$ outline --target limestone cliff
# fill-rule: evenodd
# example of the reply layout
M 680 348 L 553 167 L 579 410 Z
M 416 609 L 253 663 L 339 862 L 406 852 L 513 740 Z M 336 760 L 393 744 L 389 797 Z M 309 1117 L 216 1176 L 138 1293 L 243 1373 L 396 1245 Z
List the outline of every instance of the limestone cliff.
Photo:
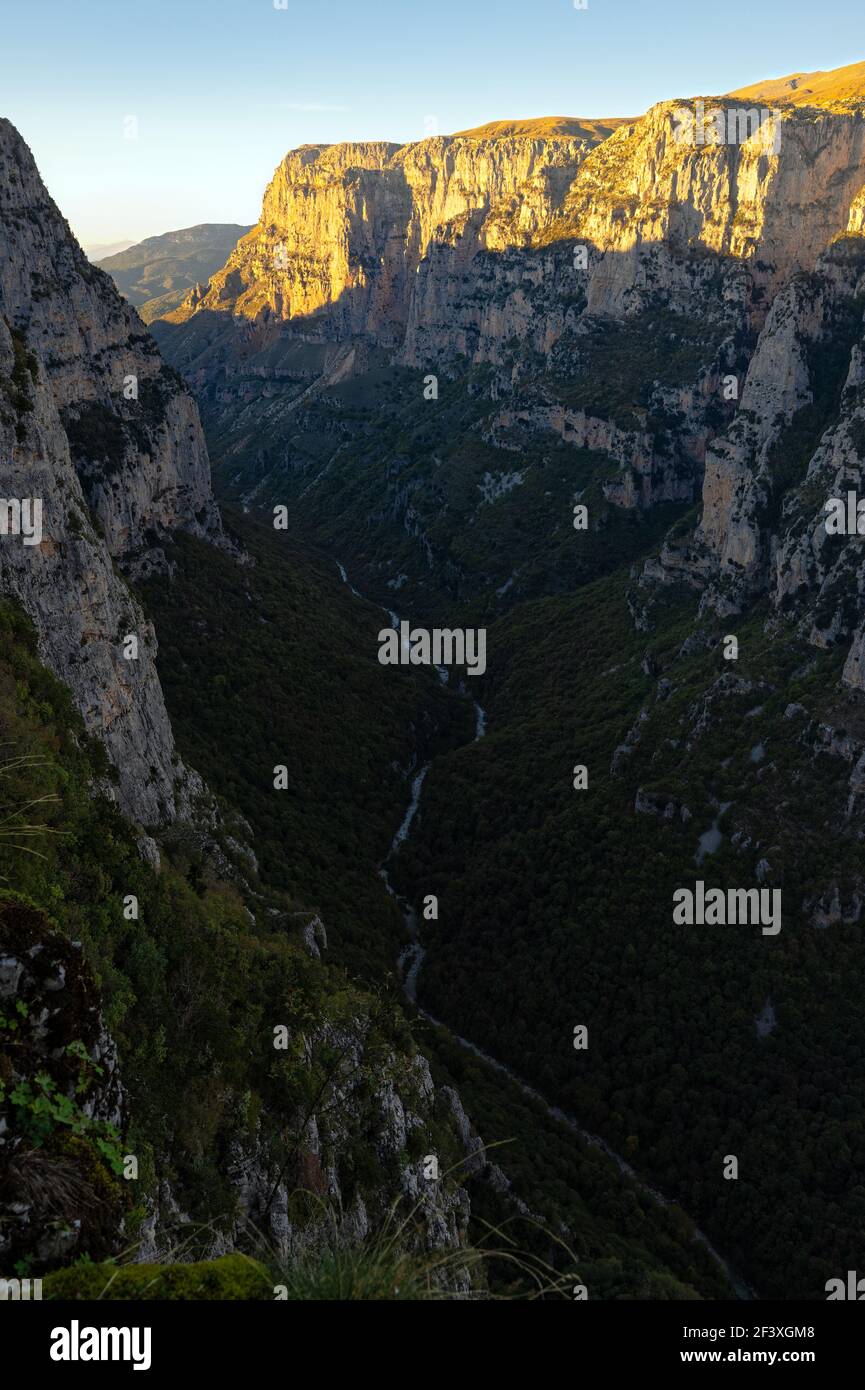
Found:
M 488 220 L 482 236 L 464 228 L 447 228 L 419 271 L 403 353 L 416 366 L 465 351 L 476 360 L 502 361 L 510 338 L 528 333 L 538 351 L 547 351 L 563 330 L 563 308 L 578 288 L 585 294 L 584 314 L 625 317 L 641 313 L 659 294 L 678 313 L 687 308 L 695 274 L 694 258 L 702 258 L 703 297 L 731 302 L 741 296 L 740 268 L 750 280 L 747 304 L 749 321 L 757 323 L 773 293 L 797 270 L 811 270 L 833 237 L 844 230 L 865 181 L 865 111 L 778 110 L 742 140 L 698 144 L 688 137 L 695 101 L 662 102 L 639 121 L 619 127 L 581 161 L 555 214 L 544 216 L 534 198 Z M 725 111 L 725 129 L 740 118 L 730 102 L 705 100 L 705 109 Z M 573 246 L 585 246 L 587 263 L 583 270 L 572 261 Z
M 28 348 L 41 358 L 90 505 L 113 556 L 128 556 L 146 544 L 145 533 L 181 527 L 202 535 L 218 533 L 219 519 L 212 496 L 206 447 L 195 404 L 178 378 L 164 363 L 135 311 L 118 294 L 110 277 L 91 266 L 44 186 L 29 150 L 9 122 L 0 121 L 0 305 L 6 321 L 26 336 Z
M 478 359 L 498 357 L 512 334 L 530 329 L 536 342 L 549 346 L 562 330 L 562 301 L 574 289 L 573 264 L 557 266 L 541 256 L 544 246 L 582 241 L 591 252 L 585 278 L 587 314 L 637 313 L 654 293 L 680 294 L 678 256 L 692 249 L 745 263 L 762 293 L 773 293 L 795 270 L 810 270 L 833 237 L 844 229 L 864 182 L 865 114 L 859 107 L 842 110 L 789 106 L 760 110 L 751 122 L 728 98 L 661 102 L 640 119 L 576 136 L 435 137 L 399 148 L 385 144 L 304 147 L 285 156 L 265 194 L 261 219 L 206 288 L 198 290 L 172 318 L 176 323 L 207 310 L 288 321 L 324 336 L 366 335 L 420 365 L 457 351 Z M 694 135 L 698 109 L 723 112 L 724 143 L 714 124 Z
M 648 567 L 657 578 L 688 577 L 705 586 L 703 605 L 723 615 L 738 615 L 756 597 L 766 595 L 777 618 L 790 622 L 802 638 L 822 649 L 840 645 L 847 651 L 841 681 L 852 689 L 865 690 L 865 637 L 861 617 L 865 588 L 865 561 L 856 522 L 838 535 L 827 529 L 827 504 L 865 493 L 865 299 L 865 243 L 860 236 L 844 235 L 820 257 L 813 273 L 794 277 L 776 297 L 758 341 L 744 384 L 740 408 L 726 433 L 712 441 L 706 459 L 700 522 L 694 535 L 666 542 L 659 567 Z
M 721 396 L 721 380 L 731 373 L 741 377 L 774 298 L 799 273 L 811 273 L 835 237 L 860 225 L 865 207 L 865 105 L 861 102 L 745 108 L 721 96 L 662 102 L 640 119 L 585 127 L 552 122 L 550 132 L 515 122 L 398 147 L 388 144 L 309 146 L 286 155 L 265 194 L 260 221 L 207 286 L 200 286 L 157 333 L 172 361 L 222 404 L 255 401 L 253 378 L 302 377 L 313 392 L 340 374 L 366 370 L 369 348 L 382 349 L 403 366 L 448 376 L 470 364 L 494 366 L 498 396 L 512 394 L 508 408 L 580 447 L 593 438 L 621 464 L 621 478 L 608 489 L 608 497 L 630 507 L 699 494 L 708 445 L 734 413 Z M 633 361 L 611 362 L 603 344 L 612 323 L 633 329 Z M 628 442 L 606 398 L 609 372 L 621 377 L 624 413 L 631 416 Z M 561 432 L 556 422 L 568 405 L 579 405 L 581 424 Z M 564 398 L 555 383 L 574 382 L 578 401 Z M 664 364 L 653 347 L 660 341 L 668 348 Z
M 182 323 L 194 312 L 227 310 L 244 317 L 292 321 L 325 338 L 364 333 L 377 342 L 396 348 L 401 344 L 419 267 L 434 241 L 444 235 L 459 240 L 465 235 L 470 246 L 501 246 L 503 224 L 515 226 L 520 237 L 527 240 L 550 222 L 578 166 L 602 134 L 588 129 L 579 135 L 476 137 L 472 135 L 430 138 L 401 148 L 392 144 L 309 146 L 288 153 L 264 194 L 260 222 L 239 244 L 224 267 L 203 291 L 196 291 L 169 320 Z
M 166 366 L 133 309 L 120 298 L 110 278 L 90 265 L 43 185 L 29 150 L 9 122 L 0 121 L 0 495 L 5 500 L 38 499 L 42 508 L 41 534 L 32 546 L 14 533 L 0 534 L 0 591 L 14 595 L 34 621 L 44 662 L 69 686 L 90 732 L 102 738 L 118 776 L 117 794 L 125 812 L 142 824 L 165 823 L 187 809 L 202 786 L 178 759 L 155 667 L 156 638 L 113 561 L 123 562 L 133 573 L 163 562 L 158 540 L 178 528 L 218 539 L 221 525 L 211 491 L 209 463 L 196 405 L 175 373 Z M 137 637 L 137 656 L 125 653 L 124 638 Z
M 242 390 L 247 434 L 254 419 L 260 435 L 342 374 L 366 370 L 371 346 L 411 370 L 456 376 L 473 367 L 492 368 L 489 414 L 474 427 L 485 444 L 519 453 L 539 438 L 607 456 L 618 471 L 603 481 L 604 498 L 626 509 L 693 500 L 701 503 L 698 527 L 671 535 L 649 573 L 699 584 L 710 607 L 733 614 L 753 595 L 768 591 L 779 610 L 797 613 L 810 641 L 854 640 L 844 679 L 857 685 L 865 642 L 854 615 L 865 589 L 855 549 L 826 538 L 821 519 L 827 491 L 860 482 L 861 239 L 865 225 L 865 64 L 832 74 L 799 74 L 727 95 L 660 102 L 642 117 L 579 130 L 553 119 L 546 130 L 513 122 L 397 148 L 389 145 L 313 147 L 287 155 L 266 193 L 260 222 L 217 277 L 190 299 L 163 340 L 174 361 L 196 372 L 222 427 Z M 250 368 L 271 381 L 281 364 L 303 382 L 292 399 L 250 385 Z M 282 467 L 276 448 L 264 451 L 263 467 Z M 302 341 L 308 354 L 301 368 L 292 354 Z M 395 504 L 390 480 L 383 510 Z

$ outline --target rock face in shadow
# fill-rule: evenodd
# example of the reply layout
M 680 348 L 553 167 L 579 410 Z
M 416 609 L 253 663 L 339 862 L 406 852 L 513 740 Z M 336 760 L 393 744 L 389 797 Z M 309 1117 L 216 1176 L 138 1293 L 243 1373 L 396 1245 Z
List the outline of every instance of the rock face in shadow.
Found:
M 14 504 L 34 500 L 41 504 L 41 528 L 32 545 L 6 524 L 0 538 L 0 591 L 15 597 L 35 624 L 42 660 L 69 686 L 89 731 L 102 739 L 119 778 L 115 793 L 126 813 L 143 824 L 162 824 L 188 812 L 203 787 L 178 759 L 155 666 L 156 638 L 115 563 L 138 575 L 166 564 L 160 541 L 179 528 L 219 542 L 222 528 L 211 490 L 209 461 L 196 405 L 177 374 L 165 364 L 134 310 L 121 299 L 109 277 L 90 265 L 43 185 L 29 150 L 10 123 L 0 121 L 0 497 Z M 137 656 L 125 639 L 137 638 Z
M 37 1268 L 87 1252 L 103 1257 L 113 1253 L 124 1204 L 122 1189 L 103 1164 L 94 1143 L 124 1126 L 128 1100 L 121 1080 L 117 1046 L 103 1019 L 100 996 L 80 945 L 53 929 L 43 913 L 14 902 L 0 903 L 0 1007 L 17 1021 L 4 1057 L 3 1090 L 0 1105 L 0 1198 L 4 1211 L 0 1253 L 5 1269 L 13 1270 L 16 1260 L 27 1257 Z M 70 1133 L 63 1142 L 45 1146 L 22 1134 L 13 1095 L 24 1090 L 68 1108 Z

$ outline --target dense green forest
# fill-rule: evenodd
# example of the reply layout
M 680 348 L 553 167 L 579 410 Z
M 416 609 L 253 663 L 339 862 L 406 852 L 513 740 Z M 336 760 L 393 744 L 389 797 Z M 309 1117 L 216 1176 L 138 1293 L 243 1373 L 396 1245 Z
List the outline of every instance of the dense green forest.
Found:
M 632 631 L 623 582 L 610 579 L 567 599 L 524 606 L 489 632 L 492 661 L 482 695 L 490 717 L 486 740 L 437 761 L 425 787 L 424 815 L 399 864 L 411 895 L 438 894 L 440 919 L 424 933 L 429 954 L 419 981 L 422 1002 L 600 1132 L 694 1214 L 764 1296 L 820 1297 L 832 1269 L 854 1267 L 865 1213 L 865 1122 L 861 1102 L 863 964 L 857 906 L 862 864 L 860 839 L 844 822 L 849 766 L 820 735 L 821 723 L 850 732 L 862 723 L 854 696 L 830 697 L 839 656 L 768 635 L 759 612 L 737 626 L 741 653 L 736 664 L 723 661 L 719 628 L 696 623 L 693 597 L 666 600 L 649 636 Z M 750 886 L 761 878 L 782 891 L 783 927 L 776 937 L 763 936 L 758 926 L 674 926 L 672 892 L 701 878 L 715 887 Z M 829 927 L 815 925 L 814 910 L 831 880 L 843 907 Z M 700 839 L 715 823 L 721 831 L 717 850 L 695 863 Z M 574 790 L 571 770 L 577 762 L 588 767 L 588 789 Z M 571 1038 L 576 1024 L 588 1026 L 589 1047 L 575 1052 Z M 726 1154 L 739 1158 L 738 1181 L 723 1178 Z M 770 1029 L 757 1028 L 766 1009 Z
M 566 593 L 647 553 L 686 510 L 683 502 L 660 502 L 651 511 L 624 510 L 607 499 L 604 485 L 621 479 L 619 465 L 602 451 L 577 448 L 532 429 L 501 431 L 500 446 L 488 439 L 490 371 L 476 368 L 454 379 L 440 378 L 436 402 L 424 400 L 419 373 L 384 364 L 311 397 L 302 410 L 293 409 L 306 378 L 287 375 L 291 354 L 266 396 L 241 411 L 221 393 L 215 401 L 204 391 L 199 398 L 221 499 L 244 500 L 255 516 L 266 518 L 276 506 L 289 507 L 289 533 L 342 560 L 362 593 L 419 621 L 490 621 L 518 601 L 551 593 Z M 592 525 L 574 546 L 573 502 L 576 495 L 591 511 Z M 162 325 L 158 340 L 171 361 L 173 342 L 170 325 Z M 552 376 L 547 385 L 554 398 L 561 384 Z M 663 434 L 671 422 L 650 422 Z M 651 360 L 643 365 L 641 384 L 647 377 Z M 255 378 L 240 380 L 253 391 Z
M 230 807 L 238 809 L 255 829 L 253 843 L 262 877 L 322 913 L 332 947 L 345 965 L 382 980 L 394 969 L 402 920 L 383 890 L 379 873 L 407 801 L 406 778 L 424 758 L 468 740 L 473 721 L 469 705 L 444 689 L 430 671 L 396 667 L 385 676 L 377 659 L 377 633 L 389 620 L 373 604 L 360 604 L 342 584 L 336 566 L 269 526 L 228 512 L 247 549 L 248 564 L 193 538 L 181 537 L 171 551 L 175 575 L 152 580 L 141 591 L 160 633 L 158 670 L 186 757 Z M 286 767 L 287 787 L 274 789 L 274 767 Z

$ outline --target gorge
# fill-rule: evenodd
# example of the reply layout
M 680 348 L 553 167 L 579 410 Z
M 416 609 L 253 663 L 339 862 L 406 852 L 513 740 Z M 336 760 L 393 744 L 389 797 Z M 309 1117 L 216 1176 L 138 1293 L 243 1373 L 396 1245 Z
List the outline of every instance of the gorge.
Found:
M 592 1300 L 824 1299 L 828 1279 L 855 1266 L 862 1232 L 865 1110 L 861 1099 L 865 576 L 854 502 L 865 488 L 865 66 L 660 101 L 636 118 L 508 120 L 415 141 L 302 144 L 279 160 L 256 222 L 194 227 L 208 253 L 240 234 L 208 278 L 157 303 L 146 327 L 120 289 L 145 261 L 134 247 L 113 279 L 86 259 L 13 125 L 0 121 L 0 771 L 11 835 L 0 832 L 0 1024 L 10 1044 L 0 1081 L 0 1256 L 53 1286 L 100 1293 L 105 1260 L 220 1280 L 226 1296 L 271 1298 L 275 1286 L 320 1291 L 335 1253 L 374 1264 L 395 1208 L 411 1214 L 395 1260 L 433 1297 L 569 1297 L 578 1283 Z M 741 931 L 684 931 L 670 904 L 702 904 L 708 857 L 719 903 L 766 905 Z M 513 1234 L 525 1266 L 513 1271 L 488 1232 Z

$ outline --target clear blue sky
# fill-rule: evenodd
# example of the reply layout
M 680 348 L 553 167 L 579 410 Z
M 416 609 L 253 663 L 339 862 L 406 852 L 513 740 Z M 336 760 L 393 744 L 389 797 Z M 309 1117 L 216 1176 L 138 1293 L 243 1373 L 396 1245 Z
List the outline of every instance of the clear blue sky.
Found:
M 729 90 L 762 78 L 865 61 L 862 0 L 610 0 L 588 0 L 588 10 L 575 10 L 573 0 L 288 0 L 286 9 L 275 9 L 274 0 L 4 0 L 2 23 L 3 85 L 0 106 L 30 144 L 49 189 L 84 243 L 134 239 L 203 221 L 255 222 L 264 185 L 286 150 L 301 143 L 376 138 L 403 142 L 424 137 L 434 116 L 441 134 L 500 118 L 545 115 L 637 115 L 658 99 Z M 124 120 L 132 115 L 138 122 L 138 140 L 124 138 Z

